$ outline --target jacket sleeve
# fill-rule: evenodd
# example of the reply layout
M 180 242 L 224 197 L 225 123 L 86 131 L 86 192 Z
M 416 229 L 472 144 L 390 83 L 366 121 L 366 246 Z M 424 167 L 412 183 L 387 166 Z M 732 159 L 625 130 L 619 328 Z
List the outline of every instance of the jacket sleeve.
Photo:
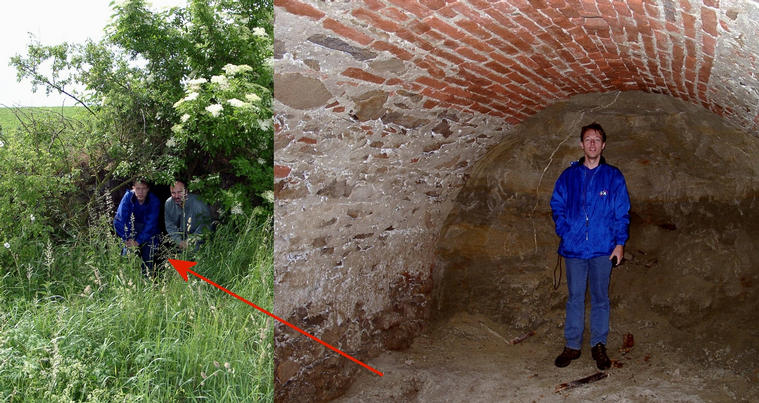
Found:
M 170 203 L 174 203 L 172 199 L 168 199 L 164 205 L 164 221 L 167 233 L 171 237 L 173 241 L 177 244 L 181 243 L 182 239 L 178 224 L 177 223 L 179 219 L 178 213 L 178 209 Z
M 629 238 L 629 229 L 630 217 L 629 219 L 630 201 L 625 179 L 620 172 L 617 179 L 614 194 L 615 198 L 614 203 L 614 213 L 613 232 L 615 245 L 624 245 Z
M 567 194 L 565 174 L 562 174 L 556 182 L 550 203 L 552 211 L 552 216 L 555 223 L 555 230 L 557 235 L 561 238 L 567 233 L 570 227 L 567 221 L 566 213 L 567 211 Z
M 158 221 L 160 210 L 160 203 L 157 198 L 151 194 L 149 194 L 149 199 L 148 211 L 145 217 L 145 224 L 142 231 L 136 236 L 136 241 L 141 245 L 149 240 L 154 235 L 158 233 Z
M 131 192 L 127 191 L 122 198 L 120 202 L 113 222 L 115 231 L 119 237 L 126 241 L 133 235 L 132 232 L 130 217 L 132 213 L 131 203 L 130 202 Z

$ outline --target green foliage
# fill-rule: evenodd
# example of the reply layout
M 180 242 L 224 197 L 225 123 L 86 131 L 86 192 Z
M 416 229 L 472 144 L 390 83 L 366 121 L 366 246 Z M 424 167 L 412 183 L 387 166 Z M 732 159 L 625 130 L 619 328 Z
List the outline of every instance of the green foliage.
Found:
M 89 159 L 97 166 L 91 166 L 92 182 L 100 187 L 91 192 L 96 195 L 114 178 L 128 179 L 135 176 L 143 176 L 160 183 L 169 184 L 173 178 L 198 179 L 191 190 L 201 192 L 204 199 L 228 212 L 233 209 L 249 212 L 258 206 L 272 211 L 266 195 L 273 185 L 273 131 L 271 127 L 272 57 L 273 16 L 271 1 L 191 0 L 186 7 L 152 13 L 144 0 L 129 0 L 114 4 L 114 21 L 106 30 L 106 38 L 97 43 L 44 45 L 34 41 L 28 46 L 28 55 L 11 58 L 21 79 L 28 79 L 34 85 L 69 95 L 92 113 L 93 135 L 88 141 Z M 46 74 L 42 66 L 52 64 L 52 71 Z M 198 93 L 198 99 L 187 99 L 191 93 Z M 202 85 L 195 84 L 201 79 L 210 80 Z
M 77 184 L 81 179 L 81 170 L 77 160 L 81 146 L 81 138 L 87 136 L 88 128 L 86 124 L 58 113 L 33 108 L 13 111 L 16 126 L 4 131 L 0 139 L 0 243 L 18 248 L 33 248 L 34 242 L 53 234 L 60 234 L 76 213 L 71 201 L 79 196 Z M 0 263 L 9 262 L 12 256 L 0 249 Z
M 210 285 L 196 279 L 185 282 L 173 269 L 166 267 L 163 279 L 155 283 L 145 282 L 140 274 L 139 259 L 134 256 L 120 257 L 121 245 L 110 236 L 109 217 L 102 217 L 99 224 L 77 233 L 77 237 L 55 247 L 47 243 L 33 255 L 20 256 L 22 276 L 0 270 L 0 354 L 0 395 L 15 401 L 70 401 L 74 400 L 115 401 L 181 401 L 187 399 L 208 399 L 212 401 L 273 401 L 273 324 L 271 319 Z M 273 273 L 271 219 L 240 216 L 217 231 L 217 235 L 194 256 L 199 263 L 194 269 L 270 312 L 273 304 L 272 278 Z

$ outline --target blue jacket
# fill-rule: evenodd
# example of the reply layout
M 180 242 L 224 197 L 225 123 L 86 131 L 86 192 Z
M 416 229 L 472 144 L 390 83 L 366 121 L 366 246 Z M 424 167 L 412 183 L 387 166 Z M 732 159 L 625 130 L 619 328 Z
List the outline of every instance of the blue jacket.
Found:
M 583 159 L 573 162 L 560 176 L 556 182 L 550 204 L 557 234 L 561 239 L 558 253 L 564 257 L 571 258 L 589 259 L 600 256 L 610 255 L 616 245 L 624 245 L 628 238 L 630 201 L 624 177 L 618 168 L 606 164 L 602 156 L 599 166 L 591 170 L 583 165 Z
M 133 239 L 141 245 L 146 242 L 159 233 L 159 226 L 158 226 L 160 207 L 160 202 L 156 196 L 149 192 L 144 203 L 140 205 L 132 190 L 128 190 L 123 197 L 118 207 L 116 215 L 113 222 L 116 233 L 124 240 Z M 134 217 L 134 228 L 132 228 L 132 214 Z

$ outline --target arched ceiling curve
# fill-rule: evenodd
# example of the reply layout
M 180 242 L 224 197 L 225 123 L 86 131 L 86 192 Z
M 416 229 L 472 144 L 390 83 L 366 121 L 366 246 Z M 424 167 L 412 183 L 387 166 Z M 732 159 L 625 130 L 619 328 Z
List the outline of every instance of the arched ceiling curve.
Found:
M 275 5 L 292 14 L 305 17 L 331 34 L 308 38 L 312 42 L 351 54 L 357 63 L 344 67 L 341 77 L 354 85 L 370 83 L 412 91 L 424 96 L 424 108 L 445 107 L 488 114 L 516 124 L 556 101 L 581 93 L 634 90 L 666 94 L 709 109 L 753 135 L 759 134 L 759 43 L 754 38 L 759 32 L 759 3 L 752 1 L 629 0 L 625 1 L 593 0 L 490 1 L 480 0 L 377 0 L 307 3 L 294 0 L 276 0 Z M 391 70 L 374 69 L 365 61 L 377 52 L 388 52 L 405 63 L 417 66 L 413 75 L 398 76 Z

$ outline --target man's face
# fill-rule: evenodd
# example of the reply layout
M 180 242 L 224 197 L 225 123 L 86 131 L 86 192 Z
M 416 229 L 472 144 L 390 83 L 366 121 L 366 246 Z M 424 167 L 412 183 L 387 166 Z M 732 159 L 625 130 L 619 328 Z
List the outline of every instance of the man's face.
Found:
M 582 142 L 581 141 L 581 146 L 587 159 L 594 159 L 599 157 L 605 147 L 605 142 L 603 142 L 601 134 L 597 131 L 593 129 L 590 129 L 585 132 Z
M 182 183 L 177 182 L 172 186 L 170 186 L 171 196 L 174 201 L 177 205 L 182 206 L 184 202 L 186 195 L 185 188 Z
M 147 196 L 149 189 L 149 187 L 145 184 L 140 182 L 136 182 L 133 186 L 133 190 L 136 197 L 139 203 L 143 203 L 145 200 Z

